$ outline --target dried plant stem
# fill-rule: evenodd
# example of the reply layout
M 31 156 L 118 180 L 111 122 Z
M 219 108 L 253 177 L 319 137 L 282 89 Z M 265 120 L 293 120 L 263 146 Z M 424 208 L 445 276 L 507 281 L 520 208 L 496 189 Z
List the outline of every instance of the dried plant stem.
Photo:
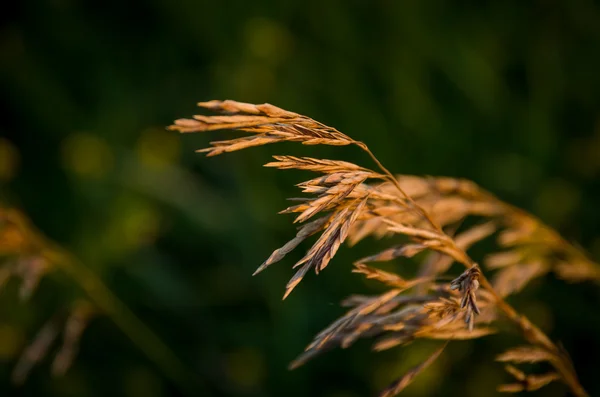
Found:
M 520 314 L 498 294 L 482 272 L 478 280 L 481 286 L 490 293 L 495 304 L 520 330 L 524 338 L 530 343 L 544 348 L 555 355 L 559 359 L 552 362 L 555 368 L 576 397 L 587 397 L 588 394 L 579 382 L 575 371 L 570 361 L 545 333 L 536 326 L 526 317 Z M 451 249 L 447 253 L 467 268 L 471 268 L 477 265 L 466 252 L 455 243 L 431 217 L 426 210 L 419 206 L 402 188 L 397 179 L 377 158 L 364 142 L 353 142 L 370 156 L 370 157 L 417 213 L 439 233 L 446 237 L 445 242 L 450 243 Z M 569 248 L 571 247 L 561 237 L 562 242 Z
M 410 204 L 435 230 L 443 233 L 441 228 L 425 210 L 421 207 L 403 190 L 398 181 L 394 176 L 378 159 L 371 151 L 368 147 L 364 142 L 354 141 L 354 145 L 355 144 L 368 154 L 371 159 L 372 159 L 382 172 L 386 175 L 388 180 L 393 184 L 400 193 Z
M 321 271 L 329 262 L 346 238 L 352 245 L 369 235 L 377 237 L 396 234 L 407 236 L 412 243 L 397 245 L 355 263 L 355 271 L 395 288 L 377 297 L 362 297 L 346 302 L 352 309 L 319 334 L 292 366 L 298 366 L 323 351 L 336 346 L 347 347 L 359 338 L 385 335 L 376 342 L 373 349 L 382 350 L 407 343 L 418 336 L 449 340 L 481 337 L 495 331 L 480 325 L 494 320 L 499 311 L 515 324 L 531 346 L 509 350 L 498 361 L 518 363 L 548 361 L 557 371 L 542 375 L 528 375 L 508 365 L 509 371 L 518 382 L 501 386 L 502 391 L 535 390 L 560 377 L 576 397 L 585 397 L 587 393 L 580 384 L 568 354 L 506 301 L 505 297 L 521 289 L 532 279 L 552 271 L 567 281 L 600 280 L 600 269 L 539 220 L 497 199 L 469 181 L 446 178 L 422 178 L 411 176 L 395 176 L 384 166 L 365 144 L 308 117 L 267 104 L 258 105 L 227 100 L 198 103 L 200 107 L 221 113 L 214 116 L 197 115 L 190 119 L 178 119 L 169 129 L 184 133 L 232 129 L 250 133 L 240 138 L 211 142 L 211 147 L 199 150 L 211 156 L 278 142 L 298 142 L 306 145 L 357 146 L 368 155 L 382 172 L 376 172 L 345 161 L 288 156 L 274 156 L 277 161 L 265 165 L 282 169 L 299 169 L 319 172 L 323 176 L 298 184 L 302 191 L 316 197 L 294 199 L 301 203 L 285 209 L 282 213 L 299 213 L 295 221 L 301 223 L 319 213 L 325 215 L 302 226 L 294 239 L 273 253 L 257 272 L 280 260 L 306 238 L 321 232 L 319 239 L 295 267 L 301 266 L 287 285 L 286 297 L 309 270 Z M 388 261 L 401 256 L 409 258 L 426 250 L 432 251 L 416 280 L 410 280 L 367 266 L 367 262 Z M 454 261 L 461 263 L 468 269 L 447 285 L 430 285 L 425 305 L 399 306 L 410 302 L 420 302 L 424 292 L 404 296 L 402 302 L 397 295 L 409 285 L 446 272 Z M 471 245 L 491 235 L 498 230 L 497 241 L 503 251 L 488 256 L 484 262 L 488 269 L 501 269 L 494 274 L 493 284 L 483 275 L 479 266 L 466 252 Z M 442 228 L 457 227 L 468 216 L 489 218 L 488 222 L 470 228 L 453 237 Z M 411 371 L 411 375 L 403 378 L 384 393 L 397 394 L 417 372 Z M 380 184 L 365 183 L 369 180 L 386 180 Z M 476 326 L 475 315 L 481 315 Z
M 210 395 L 203 385 L 193 379 L 195 378 L 169 347 L 116 296 L 111 291 L 96 274 L 79 261 L 74 255 L 47 238 L 25 219 L 16 212 L 11 214 L 11 218 L 23 235 L 28 239 L 29 243 L 39 251 L 40 256 L 60 269 L 78 285 L 82 288 L 92 302 L 118 326 L 123 332 L 177 387 L 183 394 L 191 396 L 200 394 L 205 395 Z
M 69 253 L 60 249 L 54 249 L 45 253 L 49 257 L 72 278 L 76 281 L 98 307 L 113 320 L 129 339 L 157 365 L 165 375 L 175 383 L 181 391 L 188 395 L 196 395 L 199 386 L 191 384 L 192 377 L 187 375 L 188 371 L 169 347 L 126 306 L 122 303 L 98 277 Z
M 123 332 L 169 379 L 175 383 L 182 393 L 189 396 L 197 395 L 199 385 L 195 385 L 189 380 L 194 378 L 188 374 L 188 370 L 167 345 L 131 311 L 128 307 L 119 300 L 101 280 L 98 276 L 81 263 L 69 253 L 59 248 L 52 248 L 45 251 L 44 255 L 71 277 L 88 295 L 92 302 L 96 304 Z

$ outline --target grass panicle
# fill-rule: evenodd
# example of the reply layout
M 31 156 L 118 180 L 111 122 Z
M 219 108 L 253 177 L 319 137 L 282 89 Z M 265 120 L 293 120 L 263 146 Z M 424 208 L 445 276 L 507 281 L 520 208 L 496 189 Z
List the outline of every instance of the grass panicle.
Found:
M 315 243 L 294 267 L 298 269 L 285 288 L 285 299 L 312 268 L 317 274 L 325 268 L 345 241 L 351 246 L 368 237 L 393 239 L 391 247 L 355 262 L 353 272 L 378 281 L 389 288 L 387 292 L 374 296 L 353 295 L 343 302 L 349 311 L 319 333 L 289 368 L 296 368 L 316 356 L 335 347 L 347 348 L 360 338 L 374 339 L 373 349 L 379 351 L 406 344 L 420 338 L 445 341 L 443 347 L 381 392 L 381 396 L 389 397 L 400 393 L 416 376 L 437 359 L 449 341 L 479 338 L 497 332 L 494 324 L 503 321 L 512 323 L 528 344 L 508 351 L 498 356 L 497 361 L 515 364 L 542 361 L 549 363 L 555 370 L 546 374 L 526 374 L 510 364 L 505 368 L 515 379 L 515 383 L 498 386 L 503 393 L 535 390 L 553 381 L 562 381 L 576 397 L 588 396 L 567 354 L 537 327 L 510 305 L 504 298 L 519 292 L 532 280 L 550 272 L 569 282 L 600 281 L 600 267 L 587 258 L 585 254 L 535 217 L 498 199 L 472 182 L 455 178 L 395 175 L 383 166 L 367 145 L 310 118 L 268 104 L 256 105 L 227 100 L 198 103 L 199 107 L 218 113 L 177 120 L 169 129 L 185 133 L 231 129 L 250 134 L 239 138 L 211 142 L 210 148 L 198 150 L 210 156 L 277 142 L 299 142 L 305 145 L 354 145 L 368 154 L 377 167 L 376 171 L 345 161 L 279 155 L 265 167 L 311 171 L 321 175 L 297 185 L 308 197 L 293 199 L 299 203 L 281 212 L 296 214 L 295 222 L 303 224 L 293 239 L 277 250 L 257 269 L 256 274 L 282 259 L 307 238 L 320 233 Z M 396 274 L 371 267 L 366 263 L 390 261 L 400 257 L 413 257 L 418 254 L 422 261 L 417 279 L 408 280 Z M 491 236 L 495 237 L 498 249 L 481 259 L 481 268 L 467 253 L 473 245 Z M 449 277 L 448 271 L 455 261 L 467 268 L 462 274 Z M 475 218 L 478 222 L 468 228 L 462 227 L 466 218 Z

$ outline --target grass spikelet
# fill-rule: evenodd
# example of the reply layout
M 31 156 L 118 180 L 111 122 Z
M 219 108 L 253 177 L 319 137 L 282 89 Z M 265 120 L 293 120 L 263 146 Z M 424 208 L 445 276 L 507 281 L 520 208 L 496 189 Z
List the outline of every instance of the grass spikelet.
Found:
M 225 129 L 235 129 L 254 134 L 250 136 L 229 140 L 211 142 L 212 148 L 198 150 L 212 156 L 256 146 L 285 141 L 300 142 L 306 145 L 319 145 L 317 144 L 340 146 L 355 143 L 352 139 L 333 128 L 324 125 L 304 116 L 284 110 L 269 104 L 256 105 L 227 100 L 228 101 L 218 101 L 200 102 L 197 106 L 225 114 L 221 116 L 206 116 L 198 115 L 191 119 L 178 119 L 169 129 L 185 133 L 209 131 Z
M 280 212 L 297 214 L 295 222 L 304 222 L 321 215 L 300 227 L 294 238 L 273 253 L 257 270 L 255 274 L 278 261 L 312 234 L 322 233 L 303 258 L 293 266 L 298 269 L 286 287 L 284 300 L 312 268 L 317 274 L 328 265 L 344 241 L 352 245 L 369 237 L 394 239 L 388 248 L 355 262 L 353 272 L 383 283 L 389 290 L 377 296 L 353 295 L 341 303 L 350 309 L 316 336 L 306 349 L 289 367 L 294 368 L 326 351 L 337 347 L 346 348 L 362 337 L 373 339 L 373 350 L 380 351 L 421 339 L 465 340 L 483 337 L 495 332 L 494 323 L 504 321 L 512 322 L 529 346 L 512 349 L 497 357 L 500 361 L 517 363 L 547 361 L 555 370 L 544 375 L 528 375 L 510 365 L 506 368 L 518 382 L 500 386 L 499 390 L 507 392 L 534 390 L 552 381 L 561 380 L 576 397 L 587 396 L 567 355 L 548 336 L 510 305 L 505 298 L 522 290 L 532 280 L 550 272 L 567 281 L 600 281 L 600 266 L 590 261 L 582 251 L 570 244 L 536 218 L 500 200 L 470 181 L 444 177 L 425 177 L 391 174 L 365 144 L 308 117 L 267 104 L 255 105 L 227 100 L 202 102 L 197 105 L 218 114 L 177 120 L 169 129 L 185 133 L 232 129 L 250 134 L 239 138 L 213 142 L 209 148 L 199 150 L 210 156 L 277 142 L 299 142 L 305 145 L 354 145 L 366 153 L 377 167 L 376 171 L 345 161 L 284 155 L 276 156 L 265 167 L 316 172 L 321 175 L 297 185 L 308 197 L 293 199 L 298 203 Z M 422 259 L 416 279 L 406 279 L 396 274 L 367 266 L 369 262 L 392 261 L 400 257 Z M 384 390 L 380 396 L 390 397 L 400 392 L 441 354 L 445 346 Z M 471 246 L 494 235 L 498 249 L 488 253 L 481 268 L 468 253 Z M 460 275 L 447 274 L 453 263 L 460 263 L 466 270 Z M 472 217 L 479 222 L 463 223 Z
M 528 375 L 516 368 L 508 364 L 504 369 L 517 380 L 517 383 L 505 384 L 498 386 L 497 390 L 500 392 L 509 393 L 518 393 L 524 391 L 535 391 L 550 383 L 561 379 L 560 375 L 555 372 L 550 372 L 545 374 L 535 375 Z
M 295 287 L 302 279 L 309 269 L 314 269 L 317 274 L 325 268 L 328 264 L 348 235 L 348 231 L 352 224 L 364 209 L 368 199 L 368 196 L 362 199 L 358 199 L 338 212 L 332 220 L 330 224 L 318 240 L 301 260 L 294 265 L 294 268 L 301 267 L 287 284 L 284 299 L 288 296 Z

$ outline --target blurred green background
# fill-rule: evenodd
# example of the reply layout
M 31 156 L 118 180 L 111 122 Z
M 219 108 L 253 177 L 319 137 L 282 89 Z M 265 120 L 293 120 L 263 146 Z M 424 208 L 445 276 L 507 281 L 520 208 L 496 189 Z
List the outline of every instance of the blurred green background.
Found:
M 592 0 L 511 2 L 388 1 L 148 1 L 142 2 L 57 0 L 12 2 L 0 13 L 0 98 L 5 115 L 0 123 L 0 202 L 21 208 L 45 234 L 71 251 L 89 267 L 174 351 L 192 375 L 193 396 L 303 396 L 348 397 L 372 395 L 424 357 L 434 346 L 424 342 L 382 353 L 371 353 L 366 340 L 346 350 L 335 350 L 293 372 L 286 365 L 302 351 L 313 335 L 343 313 L 337 302 L 352 293 L 376 293 L 382 289 L 350 273 L 350 262 L 375 249 L 369 240 L 350 250 L 344 247 L 320 277 L 308 276 L 284 303 L 280 299 L 301 249 L 257 277 L 250 275 L 263 260 L 295 234 L 290 217 L 276 215 L 297 192 L 292 186 L 308 175 L 261 168 L 276 153 L 341 158 L 370 166 L 367 157 L 352 148 L 269 146 L 209 159 L 193 152 L 226 133 L 181 136 L 164 130 L 174 119 L 195 114 L 197 100 L 225 99 L 272 104 L 310 116 L 367 143 L 382 162 L 394 172 L 469 178 L 508 201 L 534 213 L 600 261 L 600 6 Z M 60 308 L 85 294 L 68 278 L 56 272 L 46 276 L 28 303 L 17 300 L 18 283 L 11 281 L 0 294 L 0 396 L 178 396 L 183 392 L 106 317 L 94 319 L 82 338 L 80 352 L 71 370 L 62 378 L 51 377 L 48 358 L 35 368 L 25 386 L 13 387 L 9 377 L 17 358 L 41 326 Z M 600 291 L 591 283 L 568 285 L 547 275 L 510 301 L 570 351 L 582 383 L 594 397 L 600 395 Z M 510 379 L 492 358 L 505 348 L 523 343 L 511 334 L 451 344 L 440 360 L 404 393 L 408 396 L 493 396 L 496 385 Z M 555 383 L 532 395 L 563 396 L 567 390 Z

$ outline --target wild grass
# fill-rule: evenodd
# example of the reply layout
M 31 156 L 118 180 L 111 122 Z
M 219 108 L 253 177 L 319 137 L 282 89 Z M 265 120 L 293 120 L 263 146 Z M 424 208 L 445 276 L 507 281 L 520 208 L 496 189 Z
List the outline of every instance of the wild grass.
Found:
M 54 272 L 61 272 L 75 285 L 81 289 L 80 297 L 59 308 L 38 331 L 20 355 L 11 375 L 14 384 L 21 385 L 27 380 L 33 368 L 51 355 L 57 344 L 58 349 L 52 358 L 51 369 L 52 376 L 63 376 L 72 365 L 78 351 L 82 335 L 93 319 L 100 316 L 109 318 L 156 366 L 185 395 L 197 395 L 202 386 L 199 382 L 190 380 L 195 378 L 175 355 L 172 350 L 111 291 L 95 273 L 83 264 L 70 252 L 42 234 L 20 210 L 0 206 L 0 258 L 2 262 L 0 269 L 0 291 L 11 277 L 20 280 L 19 293 L 21 300 L 25 301 L 33 295 L 41 279 Z
M 377 168 L 372 170 L 346 161 L 277 155 L 266 167 L 312 171 L 320 175 L 297 185 L 307 197 L 294 200 L 298 203 L 280 212 L 296 214 L 295 223 L 301 224 L 295 237 L 276 251 L 256 270 L 255 274 L 278 262 L 307 238 L 318 234 L 316 242 L 293 267 L 296 271 L 285 287 L 284 299 L 294 290 L 309 271 L 322 272 L 345 241 L 351 246 L 367 237 L 390 238 L 395 244 L 387 249 L 356 261 L 352 271 L 381 282 L 390 289 L 379 296 L 353 295 L 343 302 L 349 311 L 317 335 L 302 354 L 291 365 L 291 369 L 334 347 L 347 347 L 360 338 L 374 338 L 373 348 L 378 351 L 400 346 L 421 338 L 443 340 L 441 347 L 426 360 L 383 390 L 381 396 L 392 396 L 401 392 L 416 376 L 434 361 L 450 341 L 479 338 L 497 332 L 495 323 L 511 322 L 524 338 L 524 345 L 512 348 L 496 357 L 514 378 L 513 383 L 498 386 L 498 390 L 504 392 L 533 391 L 553 381 L 563 382 L 575 396 L 587 396 L 567 353 L 526 317 L 506 301 L 507 297 L 521 290 L 532 280 L 550 272 L 567 281 L 600 280 L 600 267 L 588 259 L 586 255 L 532 215 L 501 201 L 472 182 L 466 180 L 395 175 L 385 168 L 365 144 L 308 117 L 267 104 L 257 105 L 226 100 L 199 103 L 199 107 L 219 113 L 178 120 L 169 129 L 185 133 L 231 129 L 250 133 L 239 138 L 212 142 L 209 148 L 197 150 L 211 156 L 284 141 L 299 142 L 305 145 L 355 145 L 368 154 Z M 400 257 L 412 257 L 424 253 L 417 278 L 409 279 L 372 267 L 370 263 L 394 260 Z M 467 252 L 473 244 L 492 236 L 497 240 L 498 251 L 488 253 L 481 267 Z M 527 374 L 514 365 L 544 361 L 554 369 L 542 374 Z M 465 272 L 448 278 L 448 271 L 454 262 L 464 265 Z M 479 221 L 473 227 L 460 227 L 469 216 Z

